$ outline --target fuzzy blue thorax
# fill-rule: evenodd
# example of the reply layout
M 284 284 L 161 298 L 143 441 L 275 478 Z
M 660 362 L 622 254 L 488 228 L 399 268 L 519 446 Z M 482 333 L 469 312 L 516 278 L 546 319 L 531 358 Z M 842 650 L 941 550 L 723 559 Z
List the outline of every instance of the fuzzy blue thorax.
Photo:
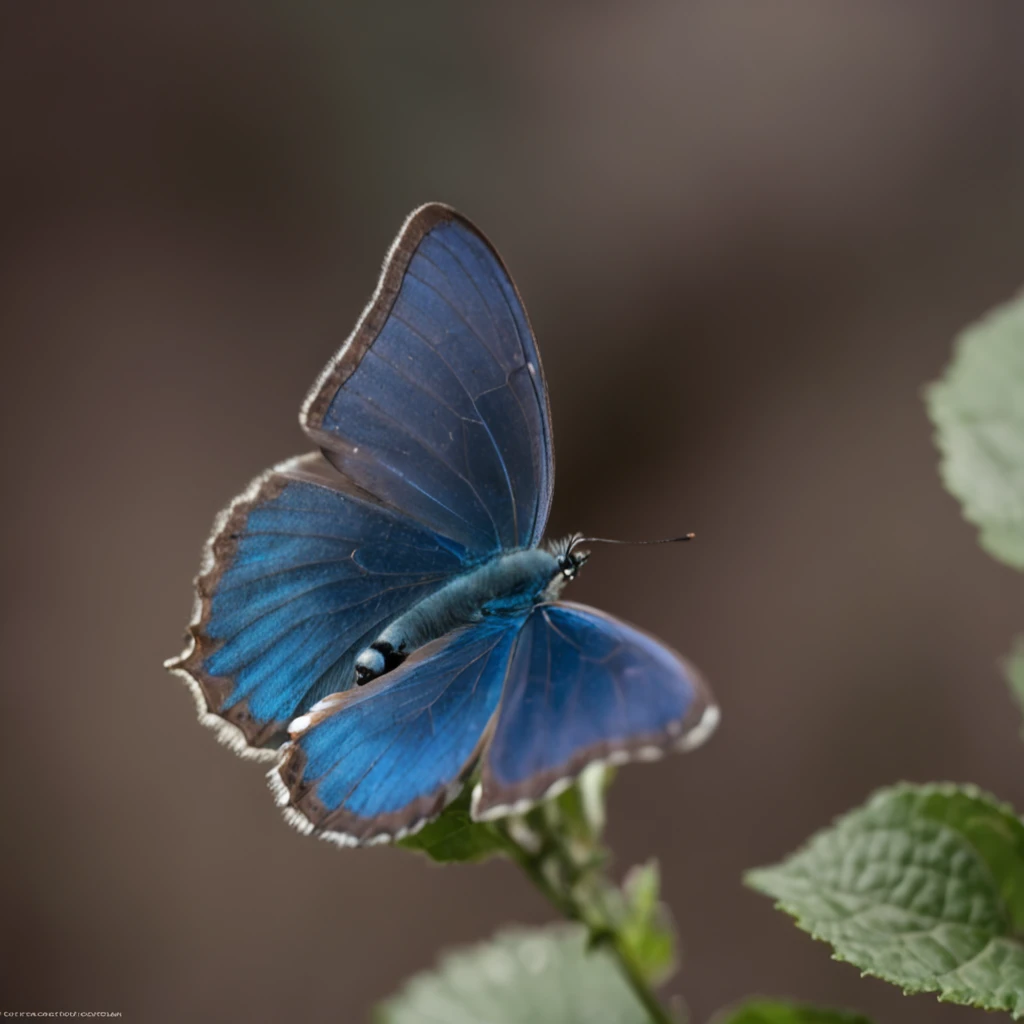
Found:
M 496 556 L 485 563 L 455 578 L 440 589 L 420 601 L 390 624 L 371 645 L 359 654 L 356 660 L 357 681 L 362 684 L 395 667 L 412 651 L 460 626 L 479 621 L 486 615 L 513 614 L 527 611 L 542 598 L 553 599 L 570 576 L 556 555 L 541 549 L 526 549 Z

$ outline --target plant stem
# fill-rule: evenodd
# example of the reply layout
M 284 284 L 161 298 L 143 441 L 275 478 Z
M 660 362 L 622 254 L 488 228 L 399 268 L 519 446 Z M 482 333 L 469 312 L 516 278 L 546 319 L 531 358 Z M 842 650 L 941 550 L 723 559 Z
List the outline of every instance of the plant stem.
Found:
M 632 959 L 618 942 L 613 942 L 611 948 L 623 974 L 630 986 L 650 1017 L 653 1024 L 679 1024 L 665 1009 Z
M 531 852 L 518 842 L 503 823 L 500 829 L 516 862 L 543 895 L 568 919 L 578 922 L 586 928 L 592 943 L 607 948 L 617 963 L 624 978 L 654 1024 L 680 1024 L 660 1002 L 628 948 L 609 908 L 612 884 L 603 874 L 592 867 L 581 870 L 555 829 L 544 829 L 540 837 L 542 845 L 538 852 Z M 544 868 L 553 864 L 557 870 L 558 880 L 552 880 Z

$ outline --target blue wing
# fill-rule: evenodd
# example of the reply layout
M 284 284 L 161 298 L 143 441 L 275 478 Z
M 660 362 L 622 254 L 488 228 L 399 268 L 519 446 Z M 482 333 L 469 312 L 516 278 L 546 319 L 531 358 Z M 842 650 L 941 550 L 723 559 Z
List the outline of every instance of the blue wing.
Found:
M 653 758 L 671 748 L 688 749 L 707 737 L 717 721 L 717 711 L 700 676 L 678 654 L 648 635 L 602 612 L 574 604 L 559 602 L 537 605 L 524 626 L 510 668 L 497 724 L 483 759 L 481 777 L 473 798 L 473 816 L 483 820 L 521 810 L 565 786 L 593 761 L 612 763 Z
M 446 206 L 431 204 L 413 212 L 393 245 L 375 295 L 355 330 L 308 397 L 300 419 L 305 430 L 342 474 L 383 502 L 396 507 L 480 557 L 505 549 L 537 545 L 544 531 L 553 488 L 553 453 L 547 395 L 540 359 L 524 309 L 511 278 L 493 247 L 472 224 Z
M 197 585 L 196 609 L 186 651 L 167 665 L 185 678 L 194 689 L 203 722 L 218 729 L 222 738 L 242 754 L 274 756 L 272 748 L 282 741 L 288 721 L 327 693 L 343 690 L 353 684 L 353 658 L 389 621 L 463 569 L 468 554 L 460 544 L 440 537 L 416 522 L 353 491 L 319 453 L 285 462 L 259 478 L 218 518 Z
M 497 706 L 514 642 L 525 617 L 495 617 L 453 632 L 422 647 L 398 667 L 367 687 L 328 697 L 290 725 L 294 740 L 283 749 L 281 761 L 268 776 L 288 819 L 298 827 L 348 846 L 402 837 L 438 815 L 476 763 L 485 731 Z

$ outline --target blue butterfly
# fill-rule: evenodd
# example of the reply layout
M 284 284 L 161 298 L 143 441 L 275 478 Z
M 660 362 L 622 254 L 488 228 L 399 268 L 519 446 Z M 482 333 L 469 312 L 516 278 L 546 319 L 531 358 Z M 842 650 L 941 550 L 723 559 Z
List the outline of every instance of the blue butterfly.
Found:
M 187 649 L 167 665 L 192 686 L 203 722 L 244 756 L 276 758 L 270 782 L 291 823 L 347 846 L 398 839 L 437 817 L 473 774 L 472 815 L 480 821 L 519 812 L 567 787 L 588 764 L 648 759 L 701 743 L 717 722 L 718 712 L 698 674 L 680 656 L 650 636 L 597 610 L 558 599 L 587 558 L 578 537 L 541 548 L 552 495 L 554 458 L 547 390 L 536 344 L 519 294 L 495 249 L 469 221 L 445 205 L 428 204 L 410 215 L 389 253 L 376 291 L 355 329 L 311 391 L 301 411 L 301 426 L 320 451 L 286 461 L 262 475 L 218 517 L 204 557 Z

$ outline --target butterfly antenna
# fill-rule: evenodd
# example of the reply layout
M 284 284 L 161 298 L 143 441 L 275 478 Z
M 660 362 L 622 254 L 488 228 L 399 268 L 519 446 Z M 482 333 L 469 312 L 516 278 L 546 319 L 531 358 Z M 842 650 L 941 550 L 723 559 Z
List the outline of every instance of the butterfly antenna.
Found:
M 678 543 L 695 539 L 695 534 L 691 532 L 685 535 L 676 537 L 650 540 L 627 540 L 577 536 L 572 539 L 568 548 L 569 554 L 576 547 L 581 544 L 602 543 L 620 545 L 644 545 Z

